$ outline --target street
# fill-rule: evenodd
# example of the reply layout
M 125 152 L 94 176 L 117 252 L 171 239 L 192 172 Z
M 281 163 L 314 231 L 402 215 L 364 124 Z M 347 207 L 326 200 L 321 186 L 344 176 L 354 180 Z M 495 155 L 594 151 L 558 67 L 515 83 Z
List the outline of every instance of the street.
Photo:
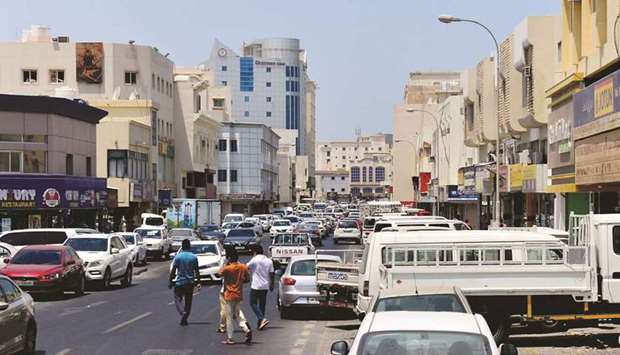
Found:
M 352 314 L 344 313 L 307 312 L 297 314 L 294 320 L 281 320 L 276 307 L 275 292 L 269 294 L 267 315 L 271 323 L 264 331 L 254 330 L 254 337 L 251 347 L 242 343 L 231 346 L 221 344 L 224 336 L 216 332 L 219 316 L 218 292 L 220 286 L 216 284 L 204 284 L 199 294 L 195 296 L 188 327 L 179 326 L 179 316 L 173 304 L 172 293 L 167 287 L 169 261 L 152 261 L 147 266 L 136 269 L 134 284 L 126 290 L 117 286 L 107 291 L 88 291 L 85 296 L 76 298 L 68 293 L 62 299 L 37 298 L 37 319 L 39 327 L 38 354 L 58 355 L 93 354 L 112 354 L 116 353 L 154 355 L 181 354 L 237 354 L 241 353 L 309 355 L 328 354 L 331 343 L 337 340 L 353 341 L 359 323 Z M 611 354 L 619 352 L 618 341 L 620 329 L 612 325 L 603 328 L 577 329 L 562 333 L 511 336 L 511 341 L 519 348 L 520 354 L 565 354 L 568 350 L 572 354 Z M 245 298 L 242 310 L 255 329 L 256 319 Z M 329 249 L 349 247 L 345 245 L 334 246 L 328 237 L 323 248 Z M 236 336 L 239 341 L 244 338 L 239 331 Z M 249 256 L 245 256 L 240 260 L 247 262 Z

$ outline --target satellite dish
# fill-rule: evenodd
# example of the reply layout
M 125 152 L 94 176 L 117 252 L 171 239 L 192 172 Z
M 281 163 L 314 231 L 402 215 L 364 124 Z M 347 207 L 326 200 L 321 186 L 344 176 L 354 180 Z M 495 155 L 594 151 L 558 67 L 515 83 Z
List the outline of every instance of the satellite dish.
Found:
M 135 90 L 133 90 L 130 95 L 129 98 L 129 100 L 136 100 L 140 99 L 140 94 Z

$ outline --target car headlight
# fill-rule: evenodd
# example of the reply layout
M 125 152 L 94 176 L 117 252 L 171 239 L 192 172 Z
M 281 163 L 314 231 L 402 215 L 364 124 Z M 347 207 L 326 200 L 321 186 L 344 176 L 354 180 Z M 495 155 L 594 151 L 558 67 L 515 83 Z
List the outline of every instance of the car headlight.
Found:
M 41 276 L 42 281 L 43 280 L 50 281 L 59 279 L 61 277 L 60 273 L 52 273 L 50 274 L 49 274 Z
M 101 265 L 102 263 L 102 261 L 100 260 L 95 260 L 97 261 L 90 262 L 88 265 L 89 269 L 91 267 L 97 267 Z

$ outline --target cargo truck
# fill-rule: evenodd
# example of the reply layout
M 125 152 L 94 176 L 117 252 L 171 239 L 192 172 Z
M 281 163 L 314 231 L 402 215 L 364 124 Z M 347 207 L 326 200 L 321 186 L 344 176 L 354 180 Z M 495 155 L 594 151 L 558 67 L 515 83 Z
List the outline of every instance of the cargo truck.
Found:
M 191 228 L 195 229 L 206 224 L 221 224 L 221 202 L 218 200 L 196 199 L 178 198 L 172 200 L 172 207 L 168 209 L 167 216 L 166 214 L 168 228 Z

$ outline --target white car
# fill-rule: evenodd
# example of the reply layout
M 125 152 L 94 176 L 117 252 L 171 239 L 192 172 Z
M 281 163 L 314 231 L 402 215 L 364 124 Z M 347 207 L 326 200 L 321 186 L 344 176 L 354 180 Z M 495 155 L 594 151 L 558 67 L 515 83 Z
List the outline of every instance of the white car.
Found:
M 263 230 L 262 226 L 259 222 L 252 219 L 248 220 L 246 218 L 246 220 L 240 223 L 237 227 L 238 228 L 246 228 L 253 229 L 258 237 L 261 238 L 263 234 Z
M 121 236 L 110 234 L 92 234 L 90 235 L 81 235 L 68 238 L 64 245 L 72 247 L 77 253 L 80 258 L 84 261 L 85 275 L 87 281 L 95 282 L 99 282 L 103 288 L 108 288 L 113 280 L 120 280 L 123 287 L 127 287 L 131 285 L 133 277 L 132 255 L 130 250 L 125 243 Z
M 216 281 L 222 280 L 217 275 L 225 260 L 225 252 L 219 241 L 206 241 L 198 240 L 191 242 L 191 252 L 197 256 L 199 267 L 200 276 L 201 280 Z M 169 269 L 172 270 L 172 262 Z
M 168 231 L 168 236 L 171 242 L 171 252 L 176 253 L 181 247 L 183 239 L 188 239 L 191 241 L 200 239 L 196 231 L 190 228 L 174 228 Z
M 131 252 L 132 257 L 132 261 L 134 265 L 146 265 L 147 261 L 147 251 L 146 246 L 141 236 L 135 233 L 129 232 L 123 232 L 119 233 L 114 234 L 121 236 L 127 245 Z
M 0 269 L 4 267 L 6 264 L 4 261 L 5 259 L 10 258 L 19 250 L 14 246 L 10 244 L 0 242 Z
M 304 223 L 307 224 L 317 225 L 319 228 L 320 234 L 322 238 L 326 236 L 326 228 L 322 220 L 315 218 L 311 218 L 313 219 L 304 219 Z
M 171 242 L 168 236 L 167 230 L 164 226 L 158 227 L 151 227 L 143 226 L 134 230 L 134 232 L 142 237 L 147 249 L 147 256 L 154 256 L 163 259 L 168 259 L 172 249 Z
M 233 213 L 225 215 L 225 216 L 222 223 L 235 222 L 242 222 L 245 218 L 246 217 L 242 214 Z
M 295 227 L 293 225 L 290 220 L 286 219 L 276 219 L 272 224 L 272 226 L 270 230 L 270 236 L 272 240 L 276 235 L 283 233 L 291 233 L 293 232 Z
M 259 215 L 255 215 L 252 217 L 260 219 L 259 220 L 259 221 L 263 228 L 264 233 L 265 232 L 269 231 L 270 227 L 271 227 L 271 223 L 273 219 L 272 215 L 266 214 L 261 214 Z
M 343 220 L 338 223 L 333 236 L 334 244 L 338 244 L 343 240 L 355 242 L 357 244 L 362 244 L 362 236 L 360 232 L 358 224 L 352 220 Z
M 434 354 L 460 355 L 465 354 L 502 355 L 514 355 L 519 354 L 513 344 L 503 344 L 498 348 L 486 322 L 481 315 L 455 312 L 423 312 L 389 311 L 375 313 L 370 317 L 366 317 L 361 324 L 351 347 L 344 341 L 339 341 L 332 344 L 331 353 L 335 355 L 358 354 L 394 355 L 417 354 L 430 354 L 429 349 Z
M 227 222 L 229 223 L 224 223 L 221 228 L 222 232 L 227 235 L 230 230 L 237 228 L 237 227 L 239 224 L 239 222 Z

